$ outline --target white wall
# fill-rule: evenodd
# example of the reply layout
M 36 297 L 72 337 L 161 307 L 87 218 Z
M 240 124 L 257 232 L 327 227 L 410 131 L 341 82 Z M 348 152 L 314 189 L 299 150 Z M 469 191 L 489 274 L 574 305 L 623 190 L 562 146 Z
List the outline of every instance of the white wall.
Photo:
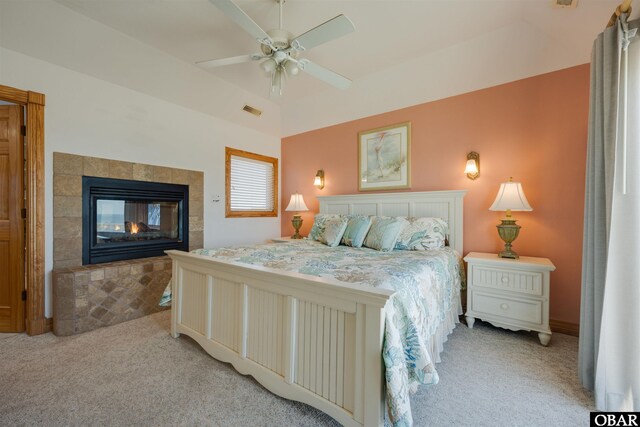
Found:
M 171 167 L 204 171 L 204 246 L 209 247 L 262 241 L 280 234 L 280 218 L 248 218 L 226 219 L 224 215 L 224 148 L 227 146 L 280 158 L 280 138 L 236 125 L 236 124 L 73 71 L 0 47 L 0 84 L 46 94 L 45 121 L 45 193 L 46 259 L 46 316 L 51 317 L 51 272 L 53 264 L 53 225 L 52 152 L 61 152 Z M 220 194 L 220 203 L 212 202 Z

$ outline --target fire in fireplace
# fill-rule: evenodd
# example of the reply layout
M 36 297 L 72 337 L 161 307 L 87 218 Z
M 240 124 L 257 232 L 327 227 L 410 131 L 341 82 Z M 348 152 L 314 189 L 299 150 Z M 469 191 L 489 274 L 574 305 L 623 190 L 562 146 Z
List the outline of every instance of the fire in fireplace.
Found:
M 83 176 L 83 265 L 162 255 L 168 249 L 188 250 L 188 186 L 183 185 L 159 183 Z

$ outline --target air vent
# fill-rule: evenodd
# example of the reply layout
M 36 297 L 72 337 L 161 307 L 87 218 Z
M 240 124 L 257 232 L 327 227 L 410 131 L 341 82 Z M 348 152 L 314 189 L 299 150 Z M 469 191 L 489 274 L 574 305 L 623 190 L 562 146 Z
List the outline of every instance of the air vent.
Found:
M 576 8 L 578 3 L 578 0 L 552 0 L 552 3 L 555 8 Z
M 249 105 L 245 105 L 243 108 L 243 111 L 245 111 L 254 115 L 258 117 L 261 116 L 262 112 L 262 111 Z

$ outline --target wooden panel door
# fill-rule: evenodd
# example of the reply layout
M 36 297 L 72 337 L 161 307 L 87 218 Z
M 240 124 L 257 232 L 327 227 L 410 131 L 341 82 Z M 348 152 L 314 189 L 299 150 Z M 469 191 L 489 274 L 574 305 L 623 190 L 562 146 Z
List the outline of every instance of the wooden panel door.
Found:
M 23 123 L 23 111 L 21 106 L 14 105 L 8 106 L 0 106 L 0 332 L 22 332 L 25 328 L 24 302 L 21 297 L 24 289 L 24 228 L 22 214 L 24 203 L 24 189 L 23 185 L 24 169 L 24 151 L 23 138 L 21 130 Z

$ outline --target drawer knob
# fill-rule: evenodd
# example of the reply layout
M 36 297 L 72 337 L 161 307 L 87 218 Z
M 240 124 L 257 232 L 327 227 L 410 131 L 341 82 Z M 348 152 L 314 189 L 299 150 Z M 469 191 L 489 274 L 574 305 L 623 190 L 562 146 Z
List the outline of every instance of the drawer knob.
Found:
M 509 304 L 503 303 L 502 303 L 500 307 L 501 309 L 506 310 L 507 310 L 509 306 L 507 305 Z
M 509 278 L 507 276 L 503 276 L 501 279 L 502 282 L 505 283 L 505 284 L 509 282 Z

